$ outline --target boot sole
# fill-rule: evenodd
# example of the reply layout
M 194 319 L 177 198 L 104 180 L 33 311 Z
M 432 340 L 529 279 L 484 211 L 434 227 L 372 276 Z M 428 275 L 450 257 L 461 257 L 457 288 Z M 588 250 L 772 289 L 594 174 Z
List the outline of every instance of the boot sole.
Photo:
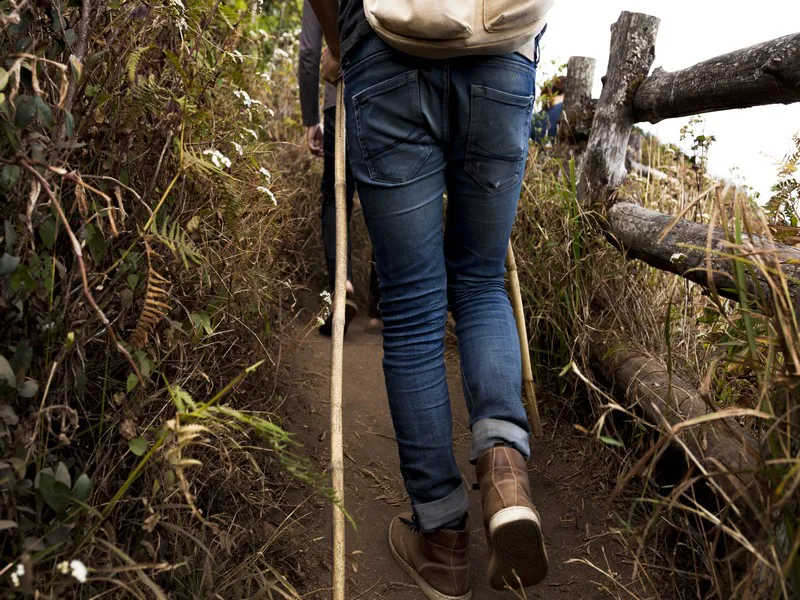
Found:
M 453 596 L 444 594 L 436 590 L 421 577 L 399 554 L 395 549 L 390 534 L 389 543 L 392 554 L 396 561 L 401 567 L 411 578 L 429 600 L 471 600 L 472 594 L 471 590 L 465 594 L 460 596 Z
M 524 507 L 510 507 L 501 510 L 492 517 L 489 524 L 489 542 L 491 553 L 488 571 L 489 582 L 492 588 L 500 590 L 510 587 L 514 589 L 531 586 L 539 583 L 546 577 L 548 570 L 548 561 L 539 518 L 532 509 Z

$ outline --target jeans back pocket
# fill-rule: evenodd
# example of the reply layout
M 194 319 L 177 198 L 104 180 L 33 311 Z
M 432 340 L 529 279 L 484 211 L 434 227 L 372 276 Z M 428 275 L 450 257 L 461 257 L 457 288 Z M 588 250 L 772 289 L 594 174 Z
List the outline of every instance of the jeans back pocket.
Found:
M 488 192 L 497 192 L 518 183 L 522 175 L 527 155 L 528 144 L 534 100 L 534 96 L 521 96 L 497 90 L 474 83 L 471 87 L 470 110 L 470 120 L 466 152 L 465 171 L 471 175 L 480 186 Z
M 431 154 L 431 139 L 426 130 L 421 105 L 417 70 L 411 70 L 369 87 L 353 96 L 358 138 L 363 158 L 371 179 L 378 182 L 397 183 L 406 183 L 414 177 Z

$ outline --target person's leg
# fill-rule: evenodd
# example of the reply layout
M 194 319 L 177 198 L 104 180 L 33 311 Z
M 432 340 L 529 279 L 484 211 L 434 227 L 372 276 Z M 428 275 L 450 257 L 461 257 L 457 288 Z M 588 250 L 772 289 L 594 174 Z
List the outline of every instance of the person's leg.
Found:
M 535 66 L 518 54 L 500 57 L 468 58 L 451 61 L 451 145 L 449 149 L 447 178 L 448 210 L 445 239 L 449 305 L 454 316 L 462 362 L 462 371 L 473 439 L 471 457 L 476 465 L 490 554 L 488 573 L 491 586 L 497 589 L 538 584 L 547 574 L 547 559 L 539 516 L 533 506 L 525 461 L 529 457 L 528 424 L 521 397 L 520 349 L 512 310 L 504 284 L 505 259 L 527 156 L 528 131 L 534 99 Z
M 397 53 L 373 36 L 348 56 L 343 63 L 347 98 L 347 137 L 353 171 L 375 255 L 380 289 L 384 344 L 383 368 L 405 484 L 412 502 L 417 523 L 425 533 L 460 523 L 468 508 L 467 494 L 452 451 L 452 424 L 444 361 L 444 332 L 447 316 L 446 277 L 442 236 L 444 176 L 444 157 L 439 143 L 445 109 L 442 85 L 444 70 L 434 61 L 422 61 Z
M 448 300 L 455 320 L 461 358 L 465 392 L 473 435 L 471 458 L 475 462 L 484 451 L 498 443 L 508 444 L 529 458 L 528 424 L 521 398 L 521 363 L 516 326 L 504 282 L 506 252 L 516 210 L 528 148 L 527 125 L 530 121 L 533 104 L 535 70 L 530 62 L 518 55 L 452 61 L 451 114 L 452 141 L 447 170 L 448 209 L 445 242 L 448 276 Z

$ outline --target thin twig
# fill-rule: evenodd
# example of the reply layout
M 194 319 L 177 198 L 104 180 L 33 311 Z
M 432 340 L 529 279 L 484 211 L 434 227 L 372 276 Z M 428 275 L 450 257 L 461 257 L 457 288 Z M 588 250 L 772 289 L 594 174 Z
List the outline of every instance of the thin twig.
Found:
M 119 342 L 108 319 L 95 301 L 89 287 L 87 273 L 80 244 L 72 229 L 58 200 L 46 180 L 24 159 L 20 159 L 19 164 L 36 178 L 49 198 L 69 236 L 79 266 L 83 287 L 84 296 L 116 345 L 117 349 L 129 362 L 141 386 L 145 387 L 145 381 L 129 352 Z

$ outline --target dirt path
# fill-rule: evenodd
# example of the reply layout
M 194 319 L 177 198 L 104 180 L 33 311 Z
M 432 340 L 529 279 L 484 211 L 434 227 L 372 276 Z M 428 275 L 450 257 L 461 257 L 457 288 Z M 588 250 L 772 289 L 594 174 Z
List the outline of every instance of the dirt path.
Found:
M 409 507 L 399 472 L 397 453 L 381 369 L 381 336 L 364 332 L 365 321 L 355 321 L 346 337 L 344 395 L 346 505 L 357 523 L 358 533 L 348 528 L 348 599 L 416 600 L 424 598 L 391 557 L 386 538 L 390 518 Z M 623 561 L 623 549 L 605 527 L 600 517 L 605 496 L 605 469 L 596 468 L 599 458 L 586 441 L 575 436 L 569 426 L 563 425 L 554 432 L 548 425 L 545 439 L 534 441 L 530 471 L 534 501 L 542 516 L 550 562 L 550 573 L 543 585 L 527 590 L 527 596 L 511 592 L 495 592 L 488 587 L 485 575 L 487 555 L 481 524 L 479 492 L 471 492 L 471 548 L 474 599 L 507 598 L 585 599 L 617 597 L 604 590 L 609 580 L 587 564 L 567 561 L 584 558 L 603 568 L 627 574 L 629 568 Z M 298 350 L 295 377 L 299 400 L 288 424 L 323 469 L 328 461 L 328 385 L 330 342 L 314 331 L 305 338 Z M 318 504 L 320 512 L 305 523 L 311 546 L 310 574 L 303 593 L 310 600 L 329 598 L 329 506 Z M 469 485 L 474 482 L 474 472 L 468 461 L 469 433 L 457 358 L 451 351 L 447 361 L 448 379 L 453 404 L 455 453 Z

